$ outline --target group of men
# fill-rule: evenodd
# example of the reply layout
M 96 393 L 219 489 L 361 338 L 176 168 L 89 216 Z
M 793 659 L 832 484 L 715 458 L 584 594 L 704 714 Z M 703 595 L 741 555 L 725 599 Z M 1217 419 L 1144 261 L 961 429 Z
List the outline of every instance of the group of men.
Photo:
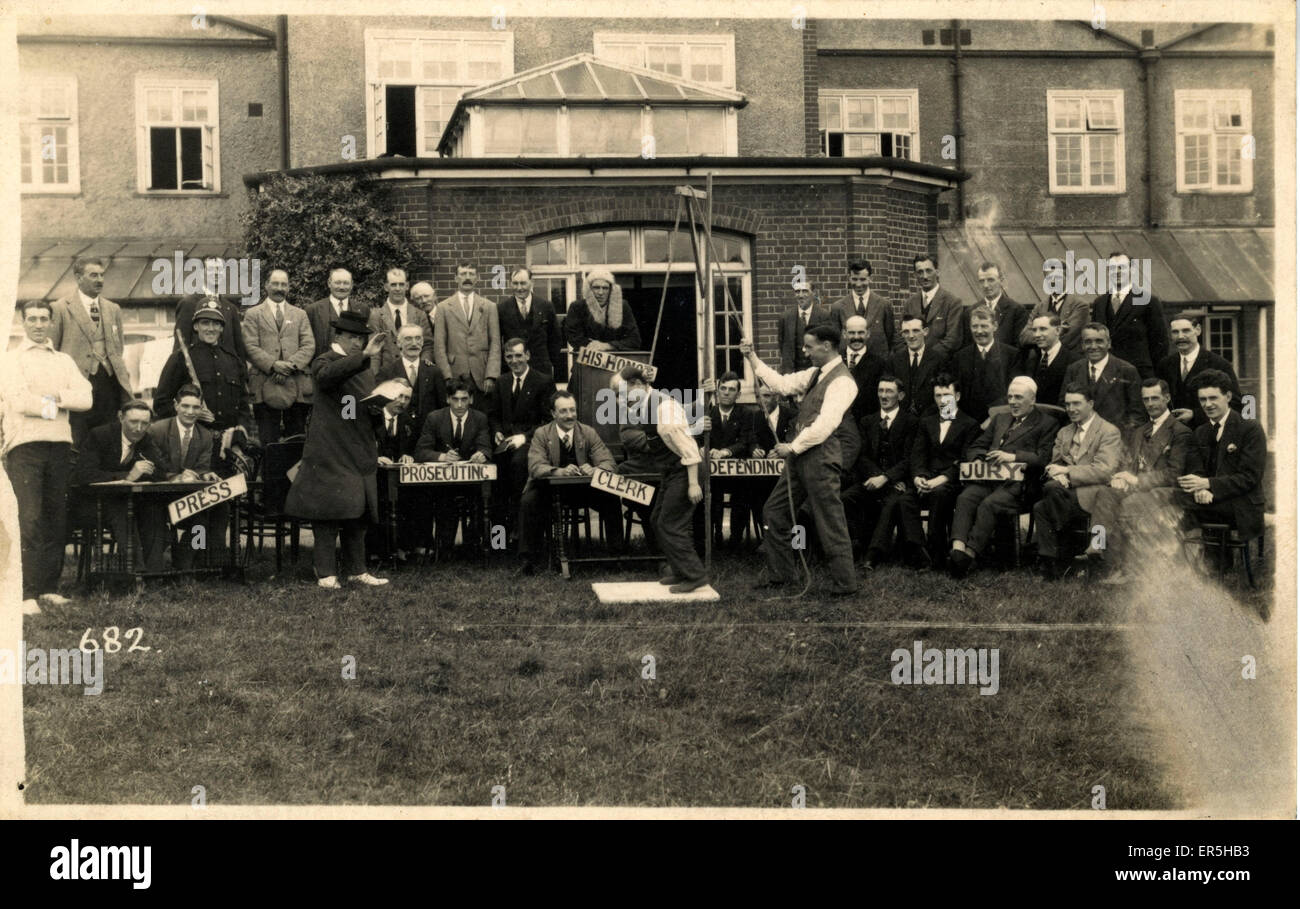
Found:
M 987 555 L 1000 517 L 1033 511 L 1046 575 L 1059 576 L 1073 525 L 1103 522 L 1111 556 L 1123 551 L 1126 522 L 1153 504 L 1183 505 L 1194 516 L 1256 534 L 1262 522 L 1261 482 L 1266 446 L 1259 424 L 1240 418 L 1238 383 L 1229 363 L 1200 347 L 1197 319 L 1181 314 L 1166 326 L 1158 299 L 1132 291 L 1128 256 L 1109 256 L 1109 292 L 1091 302 L 1053 294 L 1031 308 L 1007 299 L 996 264 L 978 269 L 983 301 L 967 306 L 939 285 L 936 256 L 915 256 L 916 289 L 897 316 L 887 300 L 872 292 L 869 261 L 848 264 L 849 293 L 824 308 L 802 284 L 778 325 L 779 371 L 760 362 L 748 340 L 740 346 L 758 379 L 756 408 L 738 404 L 740 375 L 720 376 L 715 403 L 696 425 L 636 369 L 613 375 L 611 386 L 623 402 L 646 410 L 628 461 L 658 471 L 661 485 L 646 527 L 668 562 L 664 580 L 687 591 L 707 582 L 692 538 L 703 458 L 785 458 L 788 469 L 756 493 L 732 495 L 732 541 L 753 515 L 763 528 L 768 587 L 797 581 L 793 525 L 809 524 L 825 557 L 834 594 L 855 591 L 857 555 L 869 570 L 900 552 L 915 567 L 945 564 L 958 576 Z M 208 480 L 247 468 L 251 450 L 306 432 L 302 459 L 284 511 L 313 522 L 316 573 L 321 587 L 387 584 L 367 571 L 366 534 L 373 554 L 389 542 L 373 532 L 381 501 L 378 467 L 420 461 L 496 463 L 495 507 L 530 574 L 541 557 L 550 476 L 590 476 L 597 467 L 620 469 L 593 428 L 578 422 L 575 397 L 556 388 L 566 366 L 560 325 L 550 301 L 534 297 L 528 268 L 511 273 L 512 297 L 497 303 L 478 294 L 476 267 L 456 265 L 456 293 L 435 304 L 432 287 L 395 268 L 386 272 L 385 301 L 370 307 L 353 298 L 352 275 L 340 267 L 329 274 L 329 295 L 301 309 L 288 301 L 290 275 L 281 268 L 268 273 L 263 301 L 244 310 L 220 293 L 221 260 L 205 262 L 205 289 L 177 304 L 177 347 L 163 369 L 152 404 L 130 396 L 118 305 L 102 298 L 104 262 L 91 258 L 73 264 L 78 290 L 63 301 L 23 303 L 24 342 L 5 361 L 16 380 L 3 385 L 4 450 L 20 508 L 26 607 L 58 596 L 68 483 L 154 479 Z M 456 537 L 458 515 L 449 504 L 417 490 L 406 497 L 393 555 L 399 561 Z M 634 323 L 611 275 L 589 275 L 582 326 L 572 326 L 586 344 L 621 350 Z M 188 558 L 162 513 L 138 520 L 146 565 L 159 568 L 169 547 L 175 565 Z M 618 499 L 593 492 L 612 545 L 624 542 Z M 960 464 L 1009 465 L 994 478 L 961 482 Z M 720 529 L 722 496 L 716 496 L 711 522 Z M 110 514 L 116 533 L 129 532 L 121 516 Z

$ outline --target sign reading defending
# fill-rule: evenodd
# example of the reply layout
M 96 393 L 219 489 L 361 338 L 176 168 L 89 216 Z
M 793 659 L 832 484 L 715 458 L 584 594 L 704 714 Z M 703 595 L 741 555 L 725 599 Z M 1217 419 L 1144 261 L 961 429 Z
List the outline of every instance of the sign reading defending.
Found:
M 168 505 L 170 521 L 174 524 L 191 517 L 203 511 L 247 493 L 247 484 L 243 473 L 239 473 L 188 494 Z
M 497 479 L 497 467 L 493 464 L 477 464 L 465 462 L 431 462 L 431 463 L 400 464 L 399 482 L 403 484 L 426 484 L 478 482 Z
M 1026 464 L 1019 462 L 1005 464 L 988 462 L 981 460 L 960 463 L 960 479 L 964 482 L 986 482 L 1023 481 Z
M 649 382 L 653 382 L 657 374 L 657 368 L 649 364 L 625 357 L 619 356 L 610 352 L 593 350 L 587 347 L 581 347 L 575 355 L 575 362 L 580 365 L 584 365 L 612 372 L 616 372 L 627 366 L 635 366 L 641 369 Z
M 715 477 L 773 477 L 782 475 L 785 471 L 786 460 L 778 458 L 747 459 L 725 458 L 719 458 L 710 460 L 710 474 Z
M 636 480 L 630 477 L 620 475 L 608 470 L 597 468 L 592 475 L 590 485 L 595 488 L 622 498 L 631 500 L 643 505 L 649 505 L 653 498 L 654 492 L 654 487 Z

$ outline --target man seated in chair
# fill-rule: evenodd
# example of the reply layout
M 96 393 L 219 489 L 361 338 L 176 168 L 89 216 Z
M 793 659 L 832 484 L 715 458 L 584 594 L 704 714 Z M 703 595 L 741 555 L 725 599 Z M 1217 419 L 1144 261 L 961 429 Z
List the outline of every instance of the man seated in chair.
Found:
M 73 486 L 115 481 L 150 482 L 161 479 L 165 458 L 147 434 L 151 419 L 150 405 L 141 400 L 131 400 L 121 406 L 118 422 L 95 427 L 84 437 L 79 446 Z M 136 502 L 136 544 L 141 547 L 146 571 L 162 571 L 166 538 L 166 510 L 143 495 Z M 131 544 L 125 498 L 104 499 L 102 507 L 120 548 Z M 88 496 L 79 500 L 78 519 L 83 527 L 95 525 L 95 500 Z
M 590 477 L 597 468 L 614 471 L 615 463 L 611 453 L 593 428 L 577 421 L 577 403 L 573 394 L 563 391 L 554 393 L 550 399 L 554 420 L 540 427 L 533 433 L 528 452 L 529 479 L 521 497 L 519 517 L 519 551 L 524 575 L 536 573 L 538 559 L 543 557 L 547 529 L 551 524 L 552 491 L 549 484 L 539 481 L 546 477 L 561 476 Z M 597 510 L 604 526 L 607 540 L 612 548 L 621 549 L 623 541 L 621 500 L 617 496 L 586 486 L 579 486 L 566 492 L 569 501 L 589 505 Z
M 1223 371 L 1210 369 L 1196 375 L 1197 398 L 1208 421 L 1195 429 L 1184 475 L 1178 478 L 1178 502 L 1197 525 L 1222 524 L 1234 529 L 1241 540 L 1249 541 L 1261 535 L 1264 528 L 1264 500 L 1262 485 L 1267 453 L 1266 437 L 1258 421 L 1245 419 L 1230 407 L 1233 391 L 1233 380 Z
M 959 472 L 966 450 L 979 434 L 979 425 L 960 408 L 962 393 L 959 381 L 949 373 L 941 372 L 933 378 L 933 398 L 936 409 L 920 418 L 910 453 L 911 488 L 900 504 L 902 529 L 905 541 L 914 548 L 926 544 L 932 564 L 941 565 L 947 556 L 955 504 L 960 491 Z M 926 533 L 923 539 L 920 518 L 921 508 L 929 508 Z
M 1007 396 L 1008 412 L 997 414 L 967 452 L 966 460 L 983 460 L 992 464 L 1009 465 L 1019 463 L 1025 464 L 1025 479 L 967 483 L 959 495 L 954 512 L 949 568 L 954 577 L 964 577 L 978 557 L 985 552 L 994 532 L 999 516 L 1006 515 L 1017 521 L 1016 534 L 1021 505 L 1035 499 L 1043 467 L 1051 459 L 1052 445 L 1059 426 L 1055 417 L 1035 408 L 1037 384 L 1026 376 L 1016 376 L 1010 383 Z
M 1042 498 L 1034 505 L 1040 571 L 1045 580 L 1059 580 L 1068 568 L 1070 554 L 1059 538 L 1075 521 L 1088 518 L 1100 493 L 1107 487 L 1118 467 L 1123 448 L 1120 430 L 1096 414 L 1093 408 L 1093 394 L 1088 385 L 1077 383 L 1065 386 L 1063 396 L 1070 423 L 1060 429 L 1055 438 L 1051 459 L 1046 468 Z M 1093 539 L 1090 524 L 1088 539 Z
M 550 400 L 556 389 L 552 374 L 531 369 L 531 355 L 525 340 L 514 336 L 505 342 L 503 349 L 508 371 L 500 375 L 493 393 L 488 396 L 488 413 L 498 470 L 498 480 L 495 486 L 496 507 L 504 524 L 504 514 L 517 513 L 519 498 L 528 479 L 528 456 L 531 439 L 536 429 L 550 420 Z M 519 529 L 514 527 L 511 536 L 516 537 Z
M 407 416 L 412 400 L 412 390 L 408 380 L 399 376 L 382 382 L 393 395 L 378 413 L 372 415 L 378 454 L 377 463 L 380 468 L 413 463 L 416 440 L 415 428 Z M 420 546 L 427 546 L 427 536 L 431 523 L 428 518 L 433 504 L 426 487 L 413 485 L 401 490 L 399 500 L 401 507 L 397 517 L 397 536 L 393 553 L 389 549 L 387 526 L 372 524 L 368 529 L 367 551 L 373 560 L 395 556 L 398 563 L 407 561 L 408 553 Z M 388 500 L 389 480 L 394 479 L 384 468 L 378 474 L 381 510 L 392 506 Z
M 176 482 L 215 482 L 220 478 L 210 469 L 216 434 L 197 423 L 204 409 L 200 388 L 192 383 L 179 388 L 173 402 L 176 417 L 155 420 L 145 434 L 163 457 L 156 465 L 155 479 Z M 229 505 L 215 506 L 176 525 L 166 534 L 171 543 L 173 568 L 185 569 L 193 566 L 196 551 L 203 548 L 209 555 L 209 564 L 215 565 L 226 548 L 226 536 L 230 518 Z M 182 533 L 179 544 L 175 539 L 177 529 Z
M 877 387 L 878 411 L 869 413 L 860 423 L 863 444 L 853 469 L 853 481 L 841 495 L 851 538 L 857 547 L 867 545 L 864 567 L 870 571 L 887 558 L 892 547 L 894 527 L 900 516 L 900 500 L 905 496 L 911 449 L 917 424 L 917 417 L 905 410 L 904 394 L 896 377 L 886 374 L 879 378 Z M 919 546 L 907 553 L 913 563 L 925 557 Z
M 743 459 L 762 456 L 755 453 L 757 448 L 754 432 L 754 418 L 749 407 L 736 403 L 741 388 L 741 378 L 735 371 L 728 371 L 718 378 L 715 403 L 711 406 L 707 416 L 696 424 L 697 431 L 709 433 L 709 458 L 714 459 Z M 731 529 L 729 543 L 733 549 L 741 544 L 745 528 L 748 524 L 752 496 L 747 495 L 748 480 L 740 480 L 731 484 Z M 724 494 L 719 487 L 712 493 L 710 522 L 713 529 L 715 546 L 721 546 Z
M 1172 397 L 1168 383 L 1164 378 L 1152 377 L 1142 381 L 1141 398 L 1150 420 L 1146 425 L 1135 430 L 1119 470 L 1099 493 L 1091 510 L 1092 525 L 1104 528 L 1105 545 L 1100 554 L 1107 573 L 1101 583 L 1109 585 L 1125 584 L 1129 579 L 1123 569 L 1130 534 L 1148 541 L 1165 531 L 1171 531 L 1177 522 L 1171 520 L 1177 478 L 1184 468 L 1193 433 L 1170 408 Z
M 455 376 L 447 384 L 449 406 L 433 412 L 427 417 L 415 447 L 414 457 L 417 462 L 466 462 L 474 464 L 486 464 L 491 462 L 491 448 L 489 420 L 485 414 L 470 407 L 471 389 L 469 381 Z M 440 551 L 450 551 L 454 543 L 458 521 L 454 495 L 438 494 L 435 509 L 436 543 Z

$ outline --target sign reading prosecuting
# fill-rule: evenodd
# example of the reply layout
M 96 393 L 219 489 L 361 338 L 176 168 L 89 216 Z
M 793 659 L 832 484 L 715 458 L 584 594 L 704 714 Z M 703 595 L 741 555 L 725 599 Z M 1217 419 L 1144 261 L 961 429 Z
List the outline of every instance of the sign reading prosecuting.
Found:
M 173 524 L 247 493 L 246 479 L 242 473 L 238 473 L 233 476 L 188 494 L 168 505 L 169 516 Z
M 636 480 L 630 477 L 620 475 L 597 467 L 592 475 L 590 485 L 595 488 L 614 495 L 637 502 L 643 505 L 649 505 L 654 495 L 654 487 Z
M 477 464 L 466 462 L 429 462 L 429 463 L 400 464 L 399 482 L 403 484 L 423 484 L 456 483 L 497 480 L 497 467 L 493 464 Z
M 784 473 L 786 463 L 784 459 L 777 458 L 749 459 L 717 458 L 710 461 L 710 474 L 715 477 L 770 477 L 779 476 Z
M 637 366 L 642 370 L 648 382 L 653 382 L 657 374 L 657 368 L 652 365 L 606 351 L 593 350 L 587 347 L 581 347 L 575 355 L 575 362 L 580 365 L 584 365 L 612 372 L 616 372 L 627 366 Z
M 1019 462 L 1015 462 L 1007 464 L 995 463 L 980 460 L 960 463 L 960 479 L 964 482 L 982 482 L 1023 481 L 1026 464 Z

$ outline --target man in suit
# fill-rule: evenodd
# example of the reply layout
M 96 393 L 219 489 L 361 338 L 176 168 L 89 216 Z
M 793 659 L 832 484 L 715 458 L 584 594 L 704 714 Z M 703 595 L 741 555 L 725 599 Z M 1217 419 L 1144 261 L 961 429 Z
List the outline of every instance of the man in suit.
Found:
M 426 487 L 411 485 L 400 491 L 396 538 L 391 552 L 386 528 L 374 523 L 367 530 L 367 549 L 372 560 L 384 560 L 393 555 L 398 563 L 406 562 L 409 552 L 427 551 L 432 499 Z M 377 445 L 377 466 L 388 469 L 398 465 L 413 463 L 417 429 L 408 418 L 412 397 L 412 388 L 404 376 L 396 376 L 378 383 L 394 394 L 372 418 Z M 391 508 L 387 470 L 381 470 L 377 474 L 381 515 L 385 508 Z
M 249 384 L 261 445 L 276 443 L 282 438 L 304 433 L 312 390 L 311 378 L 307 371 L 314 356 L 315 345 L 307 315 L 300 309 L 287 302 L 289 283 L 287 271 L 274 268 L 267 277 L 267 299 L 248 310 L 243 326 L 244 342 L 250 363 Z M 274 402 L 269 402 L 265 392 L 269 384 L 276 385 Z M 291 397 L 292 403 L 282 406 Z
M 1060 400 L 1066 372 L 1070 364 L 1081 358 L 1080 350 L 1068 348 L 1061 339 L 1062 323 L 1061 317 L 1055 311 L 1034 316 L 1028 329 L 1033 339 L 1033 348 L 1026 354 L 1017 371 L 1034 379 L 1044 402 L 1054 403 Z
M 887 558 L 892 548 L 894 527 L 900 517 L 899 502 L 905 496 L 911 449 L 918 419 L 900 407 L 901 397 L 900 382 L 896 377 L 885 375 L 879 379 L 877 390 L 879 410 L 864 417 L 860 424 L 863 442 L 857 461 L 853 468 L 853 482 L 841 495 L 850 534 L 855 550 L 866 543 L 865 568 L 870 571 Z M 913 563 L 924 556 L 917 548 L 907 554 Z
M 412 400 L 402 415 L 403 419 L 410 424 L 412 437 L 418 437 L 429 414 L 446 406 L 446 387 L 440 371 L 431 361 L 423 357 L 425 337 L 420 325 L 408 324 L 399 329 L 397 335 L 397 345 L 399 356 L 378 372 L 375 382 L 380 383 L 393 378 L 404 378 L 412 390 Z
M 120 404 L 132 396 L 129 374 L 123 358 L 124 342 L 120 307 L 115 302 L 100 297 L 104 283 L 105 267 L 100 258 L 79 258 L 72 264 L 78 289 L 67 297 L 52 304 L 49 337 L 56 351 L 69 354 L 92 386 L 93 406 L 87 411 L 70 413 L 73 446 L 77 447 L 91 428 L 109 423 L 116 424 Z
M 1155 366 L 1168 352 L 1169 336 L 1162 308 L 1158 299 L 1146 287 L 1138 294 L 1134 294 L 1132 264 L 1127 254 L 1116 252 L 1110 254 L 1107 261 L 1109 286 L 1112 292 L 1097 297 L 1092 306 L 1091 321 L 1105 325 L 1109 330 L 1116 355 L 1132 364 L 1143 379 L 1155 375 Z
M 918 416 L 929 408 L 931 401 L 925 390 L 931 387 L 932 376 L 945 367 L 946 355 L 937 348 L 929 344 L 928 330 L 919 316 L 905 316 L 901 323 L 900 332 L 904 345 L 903 349 L 894 353 L 888 372 L 899 378 L 903 395 L 903 405 L 914 415 Z
M 384 303 L 371 309 L 369 319 L 370 328 L 384 339 L 379 358 L 372 360 L 372 368 L 376 374 L 389 368 L 402 357 L 397 344 L 397 334 L 405 325 L 414 324 L 420 328 L 424 337 L 421 357 L 429 362 L 434 362 L 434 328 L 425 312 L 407 300 L 406 295 L 408 285 L 406 272 L 399 268 L 388 269 L 386 277 L 387 298 Z
M 1197 377 L 1198 401 L 1208 421 L 1195 429 L 1184 474 L 1176 480 L 1180 490 L 1175 499 L 1197 524 L 1215 523 L 1233 526 L 1242 540 L 1252 540 L 1263 532 L 1265 503 L 1262 487 L 1267 455 L 1267 440 L 1258 421 L 1245 419 L 1230 409 L 1233 382 L 1227 374 L 1217 370 L 1206 370 Z
M 796 412 L 794 408 L 782 402 L 779 394 L 768 385 L 759 385 L 756 394 L 759 404 L 758 412 L 754 415 L 755 457 L 769 458 L 774 456 L 774 449 L 779 442 L 786 441 L 790 429 L 794 423 Z
M 1199 406 L 1194 379 L 1202 372 L 1213 369 L 1228 375 L 1233 385 L 1230 407 L 1239 411 L 1241 403 L 1238 379 L 1231 365 L 1226 359 L 1203 348 L 1200 343 L 1201 327 L 1195 314 L 1181 312 L 1170 324 L 1176 350 L 1159 361 L 1155 373 L 1166 382 L 1171 390 L 1173 414 L 1175 418 L 1196 428 L 1208 421 Z
M 958 497 L 954 512 L 949 568 L 953 576 L 959 578 L 968 573 L 973 563 L 985 550 L 994 532 L 999 514 L 1019 515 L 1021 503 L 1036 496 L 1043 468 L 1050 459 L 1058 424 L 1054 417 L 1035 408 L 1037 387 L 1031 378 L 1020 376 L 1013 378 L 1008 389 L 1008 412 L 996 415 L 967 451 L 966 460 L 982 460 L 997 464 L 1026 464 L 1024 481 L 1010 480 L 967 484 Z
M 202 392 L 198 386 L 187 384 L 178 389 L 174 401 L 175 417 L 156 420 L 148 427 L 146 436 L 159 453 L 161 460 L 155 464 L 155 477 L 160 480 L 184 482 L 214 481 L 219 478 L 211 470 L 214 435 L 197 422 L 203 410 Z M 193 528 L 204 527 L 204 551 L 208 554 L 209 564 L 220 564 L 220 555 L 226 548 L 226 531 L 229 525 L 229 506 L 218 505 L 177 524 L 170 530 L 163 526 L 155 536 L 161 547 L 155 556 L 156 564 L 161 565 L 161 550 L 171 543 L 173 568 L 184 569 L 193 566 L 195 552 Z M 176 529 L 181 532 L 180 542 L 176 541 Z
M 236 281 L 228 281 L 224 260 L 216 255 L 204 260 L 204 286 L 202 292 L 183 296 L 178 302 L 173 323 L 180 332 L 182 341 L 187 344 L 193 341 L 193 315 L 201 307 L 211 308 L 214 301 L 225 317 L 227 328 L 222 337 L 222 348 L 241 361 L 249 359 L 242 331 L 239 297 L 222 291 L 238 286 Z M 179 350 L 178 344 L 172 349 Z
M 466 462 L 474 464 L 491 463 L 492 451 L 489 419 L 482 411 L 471 408 L 471 393 L 469 384 L 465 379 L 454 378 L 447 383 L 448 407 L 433 412 L 427 417 L 419 435 L 415 450 L 415 459 L 419 462 Z M 436 545 L 439 552 L 449 552 L 454 545 L 457 528 L 456 510 L 452 496 L 439 496 L 435 510 Z
M 765 525 L 770 528 L 761 545 L 769 575 L 757 587 L 780 587 L 797 582 L 795 554 L 790 544 L 794 516 L 806 500 L 809 504 L 832 584 L 831 596 L 851 596 L 858 588 L 851 544 L 840 494 L 842 464 L 838 429 L 848 416 L 858 388 L 839 354 L 840 333 L 833 323 L 811 325 L 803 337 L 803 352 L 813 364 L 809 369 L 783 376 L 756 358 L 750 339 L 743 340 L 739 349 L 749 359 L 756 377 L 784 395 L 801 394 L 791 442 L 778 442 L 774 455 L 787 459 L 787 466 L 764 506 Z
M 1145 422 L 1145 412 L 1141 405 L 1139 389 L 1141 378 L 1133 365 L 1111 353 L 1109 330 L 1102 324 L 1094 322 L 1085 326 L 1082 338 L 1084 359 L 1073 362 L 1066 369 L 1064 385 L 1081 384 L 1088 386 L 1093 398 L 1096 413 L 1124 433 L 1129 429 Z M 1064 404 L 1064 391 L 1059 403 Z
M 970 340 L 969 319 L 975 309 L 981 304 L 989 310 L 997 342 L 1014 348 L 1019 344 L 1019 339 L 1028 321 L 1028 312 L 1024 306 L 1006 296 L 999 265 L 986 261 L 977 269 L 977 280 L 984 298 L 982 303 L 967 309 L 966 339 Z
M 748 407 L 736 403 L 741 389 L 741 378 L 735 371 L 729 371 L 718 377 L 715 402 L 711 406 L 707 416 L 696 424 L 696 431 L 709 433 L 709 456 L 712 460 L 723 459 L 743 459 L 754 457 L 756 446 L 753 415 Z M 736 547 L 742 543 L 744 530 L 748 524 L 752 497 L 749 492 L 747 479 L 729 480 L 732 485 L 732 499 L 730 545 Z M 721 489 L 715 489 L 711 497 L 710 523 L 713 529 L 715 545 L 721 545 L 724 498 Z
M 90 431 L 79 448 L 74 486 L 87 486 L 94 483 L 117 481 L 146 482 L 158 479 L 164 456 L 147 436 L 151 416 L 148 403 L 132 399 L 121 406 L 117 423 L 102 425 Z M 135 504 L 135 535 L 131 534 L 131 525 L 125 498 L 105 499 L 102 508 L 119 546 L 136 545 L 142 553 L 146 571 L 162 570 L 163 537 L 166 524 L 166 514 L 155 500 L 143 496 Z M 78 497 L 78 518 L 82 526 L 94 526 L 95 502 L 89 494 Z
M 949 370 L 954 373 L 963 391 L 963 410 L 980 425 L 987 419 L 989 407 L 1005 403 L 1005 394 L 1008 382 L 1016 374 L 1015 367 L 1018 356 L 1017 348 L 997 340 L 994 315 L 984 304 L 976 304 L 969 314 L 969 330 L 971 343 L 957 351 L 949 363 Z
M 926 331 L 928 342 L 935 351 L 938 363 L 942 364 L 962 346 L 965 310 L 961 300 L 938 285 L 937 256 L 924 253 L 914 256 L 914 273 L 919 286 L 908 298 L 903 309 L 903 320 L 919 318 Z M 901 353 L 908 339 L 904 336 L 895 342 L 895 351 Z
M 334 329 L 331 324 L 342 312 L 349 311 L 359 314 L 363 319 L 368 319 L 369 307 L 363 302 L 352 297 L 353 283 L 352 275 L 347 269 L 335 268 L 329 273 L 328 282 L 329 292 L 327 296 L 315 301 L 307 306 L 306 311 L 314 338 L 316 356 L 329 349 L 334 340 Z
M 1113 585 L 1127 583 L 1128 579 L 1123 570 L 1129 534 L 1142 540 L 1157 535 L 1163 527 L 1158 515 L 1173 504 L 1176 479 L 1182 473 L 1192 441 L 1192 430 L 1173 415 L 1169 409 L 1171 398 L 1168 385 L 1161 377 L 1143 380 L 1140 397 L 1150 420 L 1132 435 L 1132 440 L 1108 486 L 1099 491 L 1090 511 L 1093 527 L 1101 526 L 1105 533 L 1105 545 L 1100 554 L 1108 572 L 1102 583 Z
M 959 381 L 948 372 L 940 372 L 933 379 L 933 397 L 935 408 L 919 419 L 908 463 L 912 486 L 900 503 L 902 532 L 906 543 L 915 549 L 927 545 L 931 563 L 941 565 L 947 556 L 955 504 L 960 491 L 959 471 L 966 449 L 980 434 L 979 424 L 959 408 L 962 395 Z M 929 509 L 927 532 L 923 538 L 920 517 L 921 508 Z
M 889 363 L 872 351 L 869 341 L 872 337 L 865 318 L 856 315 L 847 317 L 845 324 L 846 349 L 843 358 L 858 387 L 858 393 L 851 410 L 854 420 L 858 422 L 875 408 L 877 400 L 876 391 L 880 376 L 889 371 Z M 886 351 L 885 357 L 893 356 Z
M 519 266 L 511 276 L 513 296 L 497 304 L 500 338 L 523 338 L 530 357 L 530 368 L 550 374 L 556 382 L 564 381 L 567 374 L 567 365 L 558 317 L 551 302 L 533 295 L 533 279 L 530 269 Z
M 1063 551 L 1059 538 L 1076 519 L 1089 517 L 1098 496 L 1109 484 L 1119 465 L 1123 450 L 1120 430 L 1095 413 L 1088 387 L 1083 384 L 1070 384 L 1064 390 L 1064 405 L 1070 422 L 1056 434 L 1050 462 L 1045 469 L 1045 480 L 1042 498 L 1034 505 L 1040 573 L 1046 580 L 1059 580 L 1068 568 L 1071 554 Z
M 433 313 L 436 302 L 435 291 L 430 283 L 422 281 L 411 286 L 409 294 L 411 303 L 419 307 L 429 318 L 432 325 Z
M 532 368 L 531 354 L 525 341 L 519 337 L 511 337 L 504 343 L 507 371 L 501 375 L 489 400 L 488 416 L 500 479 L 496 486 L 498 508 L 514 511 L 528 479 L 528 458 L 531 439 L 537 427 L 549 422 L 552 414 L 551 397 L 556 389 L 551 375 Z
M 1088 300 L 1065 293 L 1067 283 L 1064 264 L 1059 258 L 1047 259 L 1044 265 L 1044 288 L 1047 295 L 1045 300 L 1035 305 L 1019 338 L 1020 347 L 1029 348 L 1036 345 L 1033 333 L 1033 322 L 1041 316 L 1057 315 L 1060 341 L 1065 349 L 1081 356 L 1081 335 L 1083 327 L 1090 320 L 1092 304 Z M 1044 401 L 1056 401 L 1057 397 L 1043 394 Z
M 862 259 L 848 263 L 850 293 L 832 303 L 830 308 L 847 342 L 852 345 L 852 337 L 848 329 L 848 322 L 855 317 L 863 318 L 864 323 L 863 330 L 867 333 L 864 340 L 867 350 L 883 364 L 889 357 L 893 349 L 895 333 L 893 309 L 888 300 L 881 296 L 872 294 L 869 288 L 873 271 L 870 261 Z M 867 396 L 869 402 L 874 399 L 874 392 Z M 874 381 L 868 386 L 874 390 Z
M 478 272 L 472 263 L 460 262 L 456 270 L 457 292 L 437 304 L 434 320 L 435 339 L 434 352 L 435 360 L 445 379 L 457 377 L 469 382 L 477 401 L 483 401 L 495 386 L 498 364 L 501 360 L 498 310 L 495 303 L 477 294 Z
M 835 318 L 828 308 L 814 301 L 812 285 L 806 281 L 799 281 L 794 285 L 792 303 L 782 314 L 778 324 L 778 345 L 781 374 L 807 369 L 811 364 L 803 350 L 804 333 L 812 326 L 818 324 L 834 324 Z
M 213 470 L 227 477 L 236 469 L 245 449 L 252 447 L 251 435 L 255 432 L 252 419 L 251 398 L 245 381 L 246 363 L 236 359 L 219 345 L 225 318 L 221 309 L 209 302 L 197 309 L 194 315 L 195 333 L 186 350 L 202 391 L 207 411 L 200 418 L 201 423 L 216 435 Z M 183 351 L 175 351 L 165 363 L 155 390 L 154 413 L 159 419 L 175 415 L 175 396 L 181 386 L 194 381 Z M 227 459 L 226 452 L 234 452 L 234 457 Z
M 38 598 L 59 606 L 69 601 L 57 593 L 65 548 L 68 480 L 72 447 L 69 414 L 89 410 L 94 402 L 91 386 L 69 354 L 58 352 L 49 337 L 51 325 L 51 304 L 43 300 L 26 300 L 20 305 L 25 338 L 0 361 L 0 452 L 15 496 L 21 552 L 23 614 L 40 614 Z
M 554 419 L 536 429 L 529 443 L 527 461 L 529 479 L 521 495 L 518 523 L 520 534 L 519 550 L 523 573 L 531 575 L 537 571 L 537 560 L 542 556 L 550 520 L 552 490 L 549 485 L 538 481 L 551 476 L 591 476 L 596 468 L 615 470 L 614 459 L 592 426 L 577 422 L 577 401 L 569 392 L 553 392 L 550 403 Z M 587 486 L 570 490 L 570 496 L 595 508 L 600 515 L 611 547 L 618 550 L 623 544 L 621 500 L 615 496 Z
M 365 543 L 367 523 L 378 522 L 377 447 L 373 424 L 367 413 L 357 411 L 375 386 L 370 360 L 378 355 L 382 343 L 361 314 L 345 309 L 331 324 L 335 340 L 310 364 L 314 383 L 312 413 L 299 470 L 286 499 L 284 513 L 311 521 L 314 540 L 313 561 L 319 588 L 340 590 L 339 570 L 351 581 L 370 587 L 386 585 L 389 580 L 373 576 L 366 570 Z M 336 559 L 336 540 L 341 543 L 341 556 Z

